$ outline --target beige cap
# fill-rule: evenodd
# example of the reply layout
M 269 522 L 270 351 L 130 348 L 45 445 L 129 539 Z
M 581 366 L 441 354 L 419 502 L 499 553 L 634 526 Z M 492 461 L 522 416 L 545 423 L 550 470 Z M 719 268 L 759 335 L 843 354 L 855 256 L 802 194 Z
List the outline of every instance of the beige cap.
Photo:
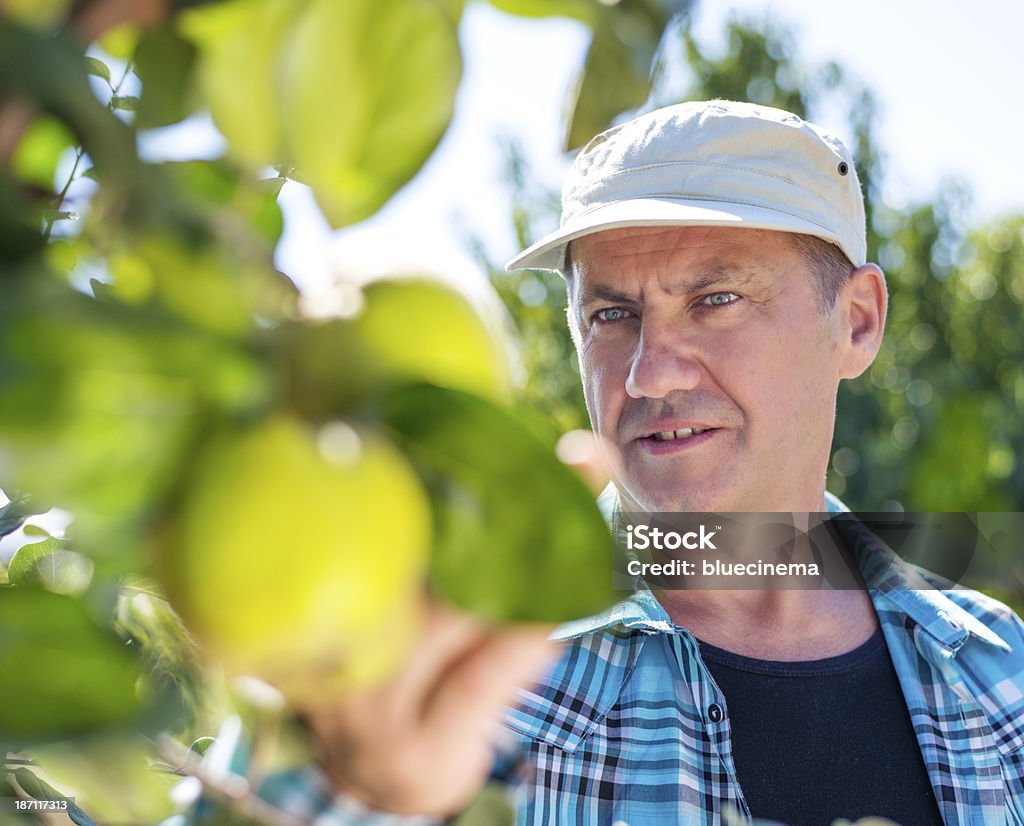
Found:
M 562 269 L 569 241 L 607 229 L 635 226 L 734 226 L 814 235 L 838 246 L 856 266 L 866 263 L 866 238 L 863 196 L 850 153 L 838 138 L 786 111 L 747 103 L 718 100 L 707 102 L 690 102 L 662 108 L 602 132 L 581 150 L 569 171 L 563 190 L 561 227 L 523 252 L 507 265 L 508 270 L 525 268 Z

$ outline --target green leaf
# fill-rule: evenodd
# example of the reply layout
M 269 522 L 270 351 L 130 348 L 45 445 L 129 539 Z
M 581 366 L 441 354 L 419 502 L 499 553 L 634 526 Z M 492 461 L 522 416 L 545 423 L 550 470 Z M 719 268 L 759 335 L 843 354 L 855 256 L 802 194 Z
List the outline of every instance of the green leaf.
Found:
M 28 497 L 13 497 L 8 503 L 0 508 L 0 537 L 5 536 L 17 530 L 28 516 L 32 515 L 37 512 L 28 506 Z
M 63 541 L 51 537 L 43 541 L 23 546 L 14 554 L 8 574 L 11 585 L 39 585 L 51 591 L 68 594 L 81 594 L 86 590 L 92 578 L 93 566 L 88 558 L 66 549 Z
M 24 187 L 16 185 L 14 180 L 0 175 L 0 260 L 5 266 L 0 267 L 0 283 L 6 283 L 25 270 L 30 270 L 29 277 L 38 273 L 30 271 L 41 269 L 31 256 L 44 248 L 44 239 L 40 230 L 42 214 L 48 206 L 44 199 L 32 200 Z
M 83 815 L 87 821 L 92 822 L 79 808 L 62 793 L 38 777 L 26 768 L 22 767 L 15 770 L 14 775 L 23 792 L 36 800 L 47 801 L 67 800 L 69 817 L 74 809 L 78 814 Z
M 266 249 L 268 259 L 283 230 L 283 217 L 277 198 L 285 179 L 280 177 L 259 179 L 252 172 L 240 170 L 234 163 L 218 160 L 166 163 L 161 165 L 161 170 L 196 212 L 206 214 L 212 223 L 232 227 L 234 238 L 240 233 L 251 233 Z
M 11 560 L 8 570 L 9 581 L 14 585 L 25 585 L 39 582 L 38 564 L 46 557 L 50 557 L 61 548 L 61 542 L 51 537 L 40 542 L 24 545 L 17 550 Z
M 435 542 L 429 579 L 437 592 L 458 607 L 497 621 L 559 622 L 592 614 L 609 606 L 620 596 L 612 590 L 612 544 L 607 528 L 587 487 L 554 456 L 554 439 L 542 438 L 526 420 L 485 400 L 465 393 L 425 385 L 397 391 L 384 403 L 384 419 L 397 432 L 400 442 L 417 464 L 430 489 L 435 513 Z
M 109 103 L 113 109 L 127 111 L 137 111 L 140 99 L 136 96 L 127 96 L 113 95 Z
M 591 0 L 489 0 L 490 5 L 500 10 L 517 16 L 537 18 L 557 16 L 575 19 L 590 25 L 594 23 L 601 10 L 599 4 Z
M 134 68 L 142 83 L 136 127 L 140 129 L 159 127 L 178 122 L 190 114 L 197 102 L 193 89 L 194 73 L 197 54 L 197 48 L 168 25 L 147 31 L 137 45 L 134 56 Z
M 18 144 L 11 162 L 11 167 L 16 176 L 23 181 L 36 185 L 47 191 L 54 191 L 56 169 L 59 161 L 64 152 L 74 145 L 74 139 L 64 125 L 54 117 L 44 116 L 35 120 L 25 132 Z
M 59 24 L 66 14 L 68 9 L 71 4 L 71 0 L 6 0 L 3 5 L 3 13 L 21 24 L 42 29 L 46 29 Z
M 356 222 L 371 215 L 419 170 L 442 136 L 451 119 L 462 68 L 457 32 L 458 19 L 433 0 L 311 0 L 290 42 L 281 89 L 283 122 L 290 156 L 301 179 L 309 184 L 329 221 L 336 227 Z
M 355 318 L 335 319 L 320 323 L 300 323 L 279 327 L 276 350 L 287 354 L 289 365 L 289 403 L 314 420 L 331 418 L 397 384 L 421 382 L 468 391 L 497 400 L 507 398 L 510 383 L 508 345 L 503 336 L 482 318 L 470 300 L 450 285 L 420 277 L 390 277 L 369 284 L 360 292 L 354 285 L 336 299 L 342 306 L 347 301 L 363 307 Z M 340 361 L 348 365 L 343 374 L 336 368 Z
M 111 186 L 131 187 L 137 185 L 139 174 L 134 132 L 96 100 L 83 70 L 79 48 L 72 38 L 32 35 L 0 18 L 0 84 L 31 99 L 37 108 L 47 111 L 68 127 L 84 148 L 98 171 Z M 45 66 L 47 71 L 25 71 L 25 66 Z
M 103 61 L 91 56 L 87 55 L 83 57 L 87 73 L 100 78 L 110 84 L 111 80 L 110 72 L 108 67 Z
M 154 755 L 152 743 L 136 733 L 110 731 L 92 737 L 37 746 L 31 750 L 41 772 L 59 788 L 73 790 L 78 812 L 67 811 L 70 818 L 80 826 L 89 826 L 94 823 L 149 824 L 162 822 L 173 813 L 174 806 L 169 792 L 181 779 L 179 775 L 152 770 L 149 766 Z
M 280 79 L 279 75 L 282 46 L 299 14 L 308 3 L 291 0 L 232 0 L 189 10 L 179 17 L 180 32 L 198 48 L 197 79 L 199 88 L 217 127 L 224 135 L 234 156 L 252 166 L 274 164 L 282 160 Z
M 4 443 L 6 483 L 74 510 L 80 527 L 118 524 L 119 542 L 127 542 L 132 516 L 149 507 L 175 482 L 186 449 L 204 418 L 217 412 L 263 405 L 268 392 L 265 370 L 247 351 L 222 337 L 180 322 L 167 314 L 88 298 L 68 288 L 51 287 L 43 296 L 20 292 L 0 309 L 0 438 Z M 182 278 L 181 290 L 174 298 L 185 302 L 190 278 L 203 279 L 208 292 L 194 292 L 211 314 L 219 299 L 207 271 L 194 266 Z M 189 258 L 170 258 L 164 263 L 168 279 L 177 274 L 176 263 L 194 264 Z M 90 551 L 114 556 L 116 548 L 104 546 L 90 546 Z
M 626 9 L 619 11 L 616 7 L 616 13 L 607 15 L 596 28 L 586 60 L 566 141 L 566 149 L 584 145 L 594 136 L 608 127 L 616 116 L 625 111 L 640 107 L 647 98 L 652 86 L 651 65 L 662 30 L 639 9 Z
M 121 23 L 106 30 L 98 40 L 98 44 L 106 54 L 116 59 L 127 62 L 131 61 L 139 36 L 138 26 L 131 23 Z
M 0 600 L 0 696 L 13 699 L 0 705 L 0 743 L 69 736 L 127 721 L 138 713 L 139 707 L 134 688 L 140 676 L 136 661 L 114 634 L 98 626 L 79 601 L 67 596 L 29 588 L 9 588 Z
M 189 750 L 200 755 L 204 755 L 211 745 L 215 742 L 215 738 L 208 736 L 204 736 L 197 739 L 190 745 Z
M 17 769 L 13 774 L 23 792 L 36 800 L 45 801 L 64 801 L 67 807 L 65 811 L 68 817 L 78 826 L 96 826 L 96 822 L 90 817 L 71 799 L 38 777 L 26 768 L 22 767 Z
M 484 320 L 468 298 L 451 286 L 424 278 L 388 278 L 371 283 L 364 290 L 365 309 L 355 320 L 353 326 L 384 374 L 410 381 L 417 381 L 464 390 L 493 399 L 506 397 L 510 382 L 508 344 L 496 330 Z M 404 331 L 400 337 L 395 335 L 396 330 Z

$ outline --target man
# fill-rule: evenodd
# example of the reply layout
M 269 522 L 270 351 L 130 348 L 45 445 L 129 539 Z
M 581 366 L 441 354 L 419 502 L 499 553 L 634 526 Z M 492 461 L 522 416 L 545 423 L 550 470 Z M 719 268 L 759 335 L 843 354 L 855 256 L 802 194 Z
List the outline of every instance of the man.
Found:
M 564 648 L 552 671 L 506 715 L 504 752 L 519 761 L 520 823 L 711 824 L 735 815 L 811 825 L 875 814 L 911 825 L 1024 823 L 1024 634 L 1020 621 L 1004 607 L 973 592 L 940 592 L 914 570 L 891 559 L 867 531 L 847 526 L 841 544 L 858 566 L 866 589 L 644 590 L 605 614 L 560 630 Z M 515 259 L 510 266 L 559 268 L 567 280 L 569 315 L 593 426 L 601 440 L 616 483 L 604 500 L 612 512 L 749 511 L 804 513 L 844 510 L 824 489 L 839 381 L 863 373 L 880 347 L 886 311 L 884 274 L 867 261 L 862 196 L 850 154 L 838 140 L 787 112 L 717 100 L 665 108 L 606 131 L 581 151 L 564 186 L 562 227 Z M 510 686 L 535 670 L 550 653 L 535 630 L 490 631 L 434 608 L 423 644 L 401 678 L 364 701 L 311 719 L 328 783 L 315 776 L 323 800 L 292 807 L 296 783 L 261 793 L 298 815 L 330 810 L 340 821 L 391 822 L 369 808 L 442 817 L 465 806 L 491 763 L 491 723 Z

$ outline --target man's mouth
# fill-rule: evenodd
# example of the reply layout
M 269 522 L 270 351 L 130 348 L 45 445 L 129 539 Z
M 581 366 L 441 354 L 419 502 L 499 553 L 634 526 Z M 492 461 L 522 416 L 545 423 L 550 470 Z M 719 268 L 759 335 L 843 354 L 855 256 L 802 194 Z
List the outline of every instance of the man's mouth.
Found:
M 658 441 L 668 441 L 683 440 L 699 434 L 707 432 L 715 428 L 685 428 L 677 430 L 652 433 L 648 438 Z

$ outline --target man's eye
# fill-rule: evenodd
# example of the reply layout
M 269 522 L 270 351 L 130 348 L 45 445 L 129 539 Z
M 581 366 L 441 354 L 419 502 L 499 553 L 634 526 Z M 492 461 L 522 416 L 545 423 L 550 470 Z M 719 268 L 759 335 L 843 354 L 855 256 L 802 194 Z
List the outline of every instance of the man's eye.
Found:
M 592 315 L 594 320 L 600 322 L 614 322 L 626 319 L 630 314 L 628 310 L 620 307 L 611 307 L 599 310 Z
M 709 295 L 704 298 L 704 302 L 708 305 L 713 306 L 724 306 L 733 303 L 740 298 L 735 293 L 727 292 L 717 292 Z

